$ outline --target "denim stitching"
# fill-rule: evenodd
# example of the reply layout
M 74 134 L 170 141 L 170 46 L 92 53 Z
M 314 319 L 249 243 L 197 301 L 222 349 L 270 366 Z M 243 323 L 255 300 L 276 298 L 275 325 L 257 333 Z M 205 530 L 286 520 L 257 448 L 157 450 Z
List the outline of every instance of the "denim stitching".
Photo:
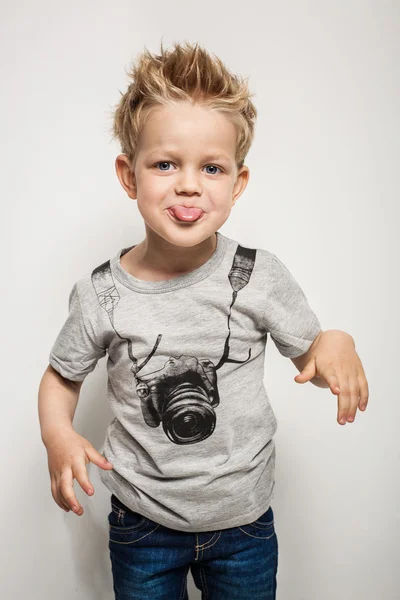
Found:
M 261 530 L 266 528 L 267 527 L 271 527 L 274 523 L 274 521 L 273 521 L 269 523 L 265 523 L 256 521 L 250 524 L 252 526 Z M 261 525 L 261 527 L 259 526 L 257 525 Z
M 258 539 L 269 539 L 275 535 L 275 530 L 272 534 L 272 535 L 266 537 L 262 536 L 256 536 L 251 534 L 247 532 L 239 526 L 238 529 L 239 529 L 244 533 L 250 537 L 252 537 Z
M 141 520 L 138 524 L 130 526 L 124 526 L 120 527 L 112 525 L 111 528 L 117 533 L 126 533 L 134 531 L 139 531 L 149 524 L 148 518 L 144 517 L 143 516 Z
M 149 535 L 155 531 L 160 525 L 158 523 L 155 528 L 141 537 L 133 541 L 123 542 L 120 541 L 116 541 L 110 538 L 113 543 L 115 543 L 123 545 L 131 545 L 138 542 L 139 541 L 145 537 Z
M 179 600 L 184 600 L 186 592 L 187 586 L 187 572 L 182 583 L 180 595 Z
M 200 567 L 200 578 L 203 585 L 203 589 L 205 597 L 206 600 L 209 598 L 206 581 L 205 577 L 205 573 L 202 567 Z
M 254 523 L 260 523 L 260 525 L 272 525 L 274 521 L 274 519 L 272 519 L 272 521 L 267 522 L 269 523 L 264 523 L 264 521 L 260 521 L 258 518 L 256 522 L 255 520 Z
M 111 505 L 114 510 L 114 512 L 119 512 L 120 510 L 124 510 L 122 509 L 118 506 L 115 504 L 111 502 Z
M 196 552 L 195 561 L 199 560 L 198 559 L 198 557 L 199 551 L 198 553 L 198 548 L 200 548 L 200 545 L 196 544 L 195 543 L 195 548 Z M 198 533 L 195 533 L 195 537 L 197 543 L 198 541 Z
M 215 532 L 213 535 L 208 541 L 201 545 L 197 545 L 194 547 L 199 548 L 204 548 L 202 549 L 208 548 L 212 546 L 217 542 L 221 535 L 221 531 L 217 532 L 219 533 Z M 218 535 L 216 536 L 218 536 L 213 543 L 210 543 L 214 536 Z

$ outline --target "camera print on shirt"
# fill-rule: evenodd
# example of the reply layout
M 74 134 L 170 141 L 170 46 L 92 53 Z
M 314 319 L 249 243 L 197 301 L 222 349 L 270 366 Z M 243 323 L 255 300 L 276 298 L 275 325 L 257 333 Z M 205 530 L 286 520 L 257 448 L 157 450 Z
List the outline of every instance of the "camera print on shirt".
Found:
M 219 396 L 217 384 L 217 371 L 226 363 L 244 364 L 251 358 L 251 348 L 248 352 L 248 357 L 244 360 L 236 360 L 229 357 L 230 319 L 231 311 L 239 291 L 248 284 L 254 267 L 257 250 L 244 247 L 238 244 L 228 276 L 232 290 L 232 298 L 227 317 L 228 332 L 222 355 L 216 366 L 210 359 L 186 355 L 170 356 L 161 369 L 139 376 L 140 372 L 151 359 L 161 341 L 162 334 L 158 335 L 155 344 L 146 358 L 139 364 L 132 351 L 132 341 L 128 338 L 122 337 L 114 328 L 114 311 L 120 299 L 111 271 L 110 259 L 93 270 L 91 278 L 100 305 L 106 312 L 116 335 L 127 342 L 127 352 L 132 364 L 131 370 L 134 378 L 144 420 L 149 427 L 154 428 L 162 424 L 165 433 L 170 440 L 177 444 L 190 444 L 197 443 L 207 438 L 213 433 L 216 423 L 216 413 L 214 409 L 219 405 Z

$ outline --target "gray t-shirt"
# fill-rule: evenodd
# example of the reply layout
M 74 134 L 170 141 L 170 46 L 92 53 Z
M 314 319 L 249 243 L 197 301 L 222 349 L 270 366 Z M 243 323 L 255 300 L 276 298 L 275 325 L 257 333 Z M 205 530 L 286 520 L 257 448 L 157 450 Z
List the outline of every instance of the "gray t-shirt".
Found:
M 69 300 L 69 314 L 50 352 L 49 362 L 63 377 L 80 382 L 95 368 L 97 361 L 107 353 L 108 398 L 114 417 L 107 430 L 103 454 L 114 465 L 112 470 L 99 470 L 100 478 L 107 488 L 131 509 L 165 526 L 182 531 L 197 532 L 229 528 L 253 522 L 267 510 L 273 498 L 275 454 L 274 436 L 277 423 L 263 383 L 265 351 L 268 332 L 283 357 L 296 357 L 305 353 L 321 329 L 320 323 L 295 279 L 277 257 L 266 250 L 247 248 L 217 231 L 217 247 L 207 262 L 188 273 L 164 281 L 143 281 L 124 271 L 119 258 L 133 246 L 118 251 L 116 255 L 77 281 L 72 288 Z

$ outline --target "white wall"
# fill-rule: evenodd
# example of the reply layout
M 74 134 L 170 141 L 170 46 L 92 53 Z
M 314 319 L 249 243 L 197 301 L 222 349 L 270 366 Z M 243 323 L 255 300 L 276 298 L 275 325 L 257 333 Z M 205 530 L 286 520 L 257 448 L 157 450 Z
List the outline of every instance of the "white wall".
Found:
M 2 113 L 2 317 L 3 417 L 0 443 L 3 490 L 1 497 L 3 558 L 1 562 L 0 595 L 8 600 L 104 600 L 113 598 L 107 522 L 110 494 L 98 479 L 95 465 L 88 465 L 96 495 L 89 499 L 76 482 L 74 487 L 85 511 L 83 518 L 63 511 L 52 500 L 45 448 L 41 443 L 37 409 L 37 390 L 53 342 L 67 314 L 68 295 L 74 281 L 123 247 L 142 240 L 144 229 L 135 202 L 130 201 L 116 178 L 113 162 L 120 148 L 110 140 L 111 110 L 128 84 L 124 69 L 145 44 L 155 52 L 162 36 L 166 46 L 177 40 L 199 41 L 249 80 L 259 112 L 256 139 L 246 161 L 252 173 L 249 185 L 221 232 L 246 244 L 267 249 L 278 255 L 300 282 L 324 329 L 341 328 L 353 335 L 370 384 L 370 404 L 365 414 L 358 412 L 355 423 L 342 427 L 336 423 L 337 399 L 329 390 L 292 381 L 298 370 L 268 342 L 265 383 L 278 421 L 276 487 L 273 506 L 279 543 L 278 600 L 395 600 L 400 597 L 399 562 L 399 464 L 398 433 L 400 418 L 398 383 L 399 165 L 399 3 L 391 1 L 226 2 L 99 2 L 84 0 L 69 2 L 3 2 L 1 31 Z M 100 450 L 111 414 L 106 402 L 105 358 L 85 382 L 73 425 Z M 190 600 L 201 597 L 190 578 Z

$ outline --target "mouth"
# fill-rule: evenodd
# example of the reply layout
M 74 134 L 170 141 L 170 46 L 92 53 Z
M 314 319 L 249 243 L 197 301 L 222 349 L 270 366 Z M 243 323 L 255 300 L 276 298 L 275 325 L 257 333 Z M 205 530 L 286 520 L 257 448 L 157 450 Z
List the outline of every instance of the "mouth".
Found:
M 174 221 L 188 223 L 197 222 L 202 219 L 204 213 L 201 209 L 192 207 L 190 208 L 178 205 L 168 208 L 167 211 L 173 219 Z

